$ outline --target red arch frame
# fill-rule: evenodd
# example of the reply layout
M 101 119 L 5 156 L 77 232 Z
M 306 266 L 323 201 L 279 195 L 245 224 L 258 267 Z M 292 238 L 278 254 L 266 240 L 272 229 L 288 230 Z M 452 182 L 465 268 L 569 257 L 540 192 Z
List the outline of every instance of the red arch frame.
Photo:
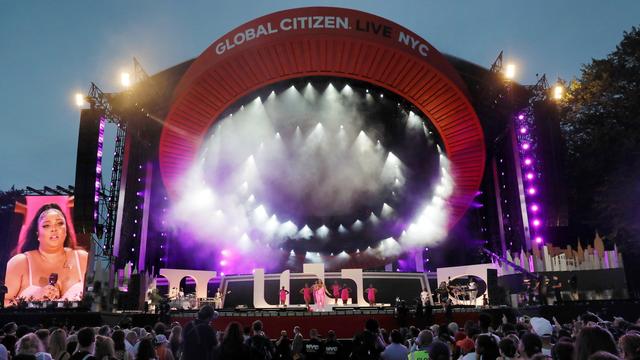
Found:
M 162 178 L 171 195 L 175 194 L 178 180 L 186 171 L 197 154 L 205 135 L 222 112 L 240 98 L 258 89 L 283 80 L 309 76 L 333 76 L 355 79 L 375 84 L 401 96 L 421 110 L 433 123 L 442 138 L 447 155 L 451 163 L 451 172 L 456 186 L 448 202 L 452 213 L 449 224 L 450 228 L 461 218 L 476 194 L 482 179 L 486 158 L 483 133 L 479 120 L 466 94 L 465 86 L 456 71 L 438 51 L 427 42 L 412 32 L 384 18 L 354 10 L 328 7 L 311 7 L 283 11 L 260 17 L 233 30 L 215 42 L 197 58 L 182 78 L 174 95 L 174 101 L 164 124 L 159 147 L 159 161 Z M 286 31 L 278 26 L 284 21 L 296 21 L 326 25 L 321 19 L 333 19 L 337 17 L 348 20 L 349 28 L 309 28 Z M 227 49 L 220 54 L 221 45 L 251 31 L 257 32 L 260 26 L 269 33 Z

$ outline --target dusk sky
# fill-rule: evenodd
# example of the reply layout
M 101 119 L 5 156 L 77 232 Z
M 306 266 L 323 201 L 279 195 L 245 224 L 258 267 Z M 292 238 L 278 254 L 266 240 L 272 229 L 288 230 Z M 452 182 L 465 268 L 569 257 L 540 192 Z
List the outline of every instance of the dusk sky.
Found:
M 581 65 L 612 52 L 626 30 L 640 23 L 640 0 L 614 1 L 588 0 L 556 1 L 315 1 L 179 1 L 157 0 L 133 1 L 20 1 L 0 0 L 0 189 L 68 185 L 74 184 L 79 112 L 73 101 L 74 92 L 86 93 L 92 80 L 106 92 L 121 90 L 118 83 L 120 71 L 132 71 L 132 57 L 137 57 L 149 75 L 197 56 L 222 35 L 245 22 L 269 13 L 290 8 L 312 6 L 334 6 L 351 8 L 375 14 L 395 22 L 417 33 L 441 51 L 489 67 L 500 51 L 504 50 L 506 59 L 518 64 L 518 82 L 528 84 L 536 82 L 536 74 L 546 73 L 549 80 L 570 79 L 579 75 Z

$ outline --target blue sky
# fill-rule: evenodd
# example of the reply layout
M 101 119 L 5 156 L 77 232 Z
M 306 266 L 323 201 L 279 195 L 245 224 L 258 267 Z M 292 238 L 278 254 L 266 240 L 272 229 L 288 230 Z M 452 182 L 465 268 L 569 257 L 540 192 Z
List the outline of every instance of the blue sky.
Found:
M 560 77 L 568 79 L 579 75 L 581 65 L 611 52 L 622 37 L 622 32 L 640 24 L 640 0 L 615 1 L 576 0 L 566 1 L 454 1 L 257 1 L 187 1 L 154 0 L 132 1 L 20 1 L 0 0 L 0 189 L 74 184 L 79 113 L 73 102 L 73 94 L 78 91 L 85 93 L 93 80 L 105 91 L 118 91 L 118 73 L 132 68 L 132 57 L 136 56 L 150 74 L 196 56 L 223 34 L 251 19 L 279 10 L 307 6 L 340 6 L 366 11 L 392 20 L 419 34 L 439 50 L 488 67 L 501 50 L 519 66 L 518 82 L 535 83 L 537 73 L 546 73 L 549 79 Z

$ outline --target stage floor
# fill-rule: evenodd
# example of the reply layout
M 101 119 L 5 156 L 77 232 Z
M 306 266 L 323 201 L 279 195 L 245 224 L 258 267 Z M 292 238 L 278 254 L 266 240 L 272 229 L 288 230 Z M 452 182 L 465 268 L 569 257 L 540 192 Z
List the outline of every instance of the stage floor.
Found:
M 365 321 L 371 317 L 379 321 L 381 327 L 389 330 L 405 326 L 414 325 L 421 328 L 433 324 L 447 324 L 443 308 L 434 308 L 432 321 L 423 316 L 416 316 L 413 310 L 405 317 L 398 317 L 393 308 L 389 307 L 380 308 L 374 307 L 351 308 L 341 307 L 334 311 L 318 312 L 309 312 L 297 309 L 277 309 L 261 310 L 253 309 L 239 310 L 227 309 L 219 311 L 219 317 L 211 324 L 218 330 L 223 330 L 232 320 L 249 327 L 254 320 L 262 320 L 267 334 L 273 338 L 278 337 L 281 330 L 287 330 L 290 335 L 294 326 L 300 326 L 306 338 L 312 328 L 318 329 L 321 335 L 326 335 L 328 330 L 334 330 L 340 339 L 351 339 L 354 334 L 363 330 Z M 485 308 L 459 307 L 453 308 L 452 319 L 462 327 L 467 320 L 477 320 L 480 313 L 485 312 L 491 315 L 495 326 L 501 323 L 501 317 L 505 314 L 512 323 L 517 317 L 523 315 L 544 317 L 548 319 L 555 317 L 562 323 L 570 322 L 578 316 L 588 311 L 598 314 L 609 321 L 615 316 L 620 316 L 630 321 L 634 321 L 640 317 L 640 300 L 628 300 L 608 301 L 568 302 L 555 306 L 536 306 L 516 309 L 508 307 L 489 307 Z M 39 325 L 47 327 L 67 324 L 77 327 L 107 325 L 128 327 L 152 325 L 158 321 L 158 315 L 139 311 L 121 312 L 91 312 L 85 309 L 26 309 L 22 310 L 5 309 L 0 311 L 0 326 L 10 322 L 34 326 Z M 190 311 L 175 311 L 171 313 L 171 320 L 185 324 L 196 318 L 197 310 Z

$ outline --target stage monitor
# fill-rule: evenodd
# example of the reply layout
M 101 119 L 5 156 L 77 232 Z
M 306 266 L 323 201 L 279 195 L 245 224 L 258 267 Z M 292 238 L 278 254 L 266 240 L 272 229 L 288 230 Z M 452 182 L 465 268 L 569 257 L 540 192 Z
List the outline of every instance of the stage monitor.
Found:
M 12 225 L 8 230 L 4 246 L 7 250 L 0 259 L 0 265 L 5 271 L 4 281 L 6 292 L 3 302 L 5 306 L 22 306 L 32 302 L 55 301 L 77 301 L 82 300 L 87 264 L 89 244 L 78 242 L 73 222 L 74 197 L 65 196 L 27 196 L 15 202 Z

